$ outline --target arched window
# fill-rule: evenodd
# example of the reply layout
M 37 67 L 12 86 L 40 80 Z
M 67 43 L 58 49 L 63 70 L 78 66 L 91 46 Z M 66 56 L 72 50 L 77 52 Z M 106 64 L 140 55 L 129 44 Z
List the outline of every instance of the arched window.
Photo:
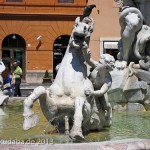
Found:
M 25 55 L 26 43 L 24 39 L 20 35 L 16 34 L 11 34 L 7 36 L 6 36 L 3 41 L 2 44 L 2 59 L 4 64 L 11 69 L 12 72 L 13 70 L 12 63 L 13 61 L 17 61 L 22 69 L 23 69 L 23 77 L 25 80 Z

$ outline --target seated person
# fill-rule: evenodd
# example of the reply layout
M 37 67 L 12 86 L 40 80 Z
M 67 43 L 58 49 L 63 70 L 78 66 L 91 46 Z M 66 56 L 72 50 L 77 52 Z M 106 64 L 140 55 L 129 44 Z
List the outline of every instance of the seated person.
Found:
M 4 68 L 6 69 L 1 73 L 1 75 L 3 79 L 3 90 L 2 90 L 4 95 L 7 95 L 12 96 L 12 83 L 11 85 L 12 76 L 10 75 L 10 71 L 8 67 Z

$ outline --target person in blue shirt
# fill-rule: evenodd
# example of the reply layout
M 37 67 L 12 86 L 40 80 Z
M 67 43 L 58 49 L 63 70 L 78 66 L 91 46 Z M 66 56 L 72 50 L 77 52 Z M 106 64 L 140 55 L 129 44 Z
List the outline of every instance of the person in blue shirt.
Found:
M 10 73 L 10 70 L 7 66 L 5 69 L 1 74 L 1 75 L 3 79 L 3 89 L 2 90 L 4 95 L 7 95 L 12 96 L 12 84 L 11 83 L 12 77 Z

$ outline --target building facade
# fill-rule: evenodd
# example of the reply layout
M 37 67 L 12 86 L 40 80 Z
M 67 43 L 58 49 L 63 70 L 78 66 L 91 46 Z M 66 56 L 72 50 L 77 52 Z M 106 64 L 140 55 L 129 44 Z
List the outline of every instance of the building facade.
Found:
M 11 62 L 15 60 L 21 63 L 19 64 L 23 69 L 23 74 L 24 72 L 23 79 L 27 82 L 42 82 L 43 73 L 47 70 L 53 72 L 55 66 L 59 63 L 62 58 L 67 45 L 73 27 L 74 21 L 77 16 L 82 16 L 83 12 L 83 8 L 87 5 L 87 0 L 0 0 L 0 56 L 5 64 L 7 66 L 12 67 Z
M 92 4 L 96 4 L 96 8 L 92 10 L 91 18 L 92 16 L 95 22 L 95 26 L 94 31 L 91 36 L 90 47 L 90 48 L 92 52 L 92 57 L 97 60 L 99 60 L 100 56 L 100 54 L 107 53 L 109 53 L 115 57 L 115 59 L 117 59 L 116 56 L 118 52 L 118 42 L 120 39 L 120 32 L 119 17 L 120 13 L 119 12 L 122 1 L 123 0 L 89 0 L 88 3 L 88 5 Z
M 91 16 L 94 20 L 95 24 L 94 32 L 93 32 L 91 37 L 90 48 L 92 52 L 92 57 L 96 60 L 100 59 L 100 53 L 110 53 L 116 57 L 118 51 L 117 44 L 120 38 L 119 13 L 119 4 L 120 0 L 0 0 L 0 56 L 1 57 L 6 66 L 12 67 L 11 62 L 15 60 L 20 62 L 20 65 L 23 69 L 23 79 L 28 83 L 32 83 L 37 82 L 41 83 L 45 71 L 53 72 L 54 76 L 56 75 L 55 69 L 56 65 L 60 63 L 62 59 L 66 49 L 73 26 L 75 18 L 78 16 L 82 16 L 83 12 L 84 6 L 92 4 L 96 4 L 96 8 L 93 9 Z

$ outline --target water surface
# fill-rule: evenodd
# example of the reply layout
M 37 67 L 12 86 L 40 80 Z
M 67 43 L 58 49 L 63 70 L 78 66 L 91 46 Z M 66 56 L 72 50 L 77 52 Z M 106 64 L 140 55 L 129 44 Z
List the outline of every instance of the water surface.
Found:
M 7 140 L 21 140 L 25 141 L 33 139 L 36 142 L 63 143 L 70 142 L 70 140 L 66 135 L 58 133 L 53 133 L 54 131 L 54 127 L 50 125 L 43 115 L 38 102 L 36 102 L 33 109 L 38 115 L 40 119 L 40 120 L 37 126 L 27 131 L 22 130 L 23 118 L 23 102 L 21 101 L 15 101 L 10 103 L 9 102 L 8 106 L 4 106 L 0 107 L 0 139 Z M 109 128 L 104 129 L 99 132 L 92 132 L 85 136 L 85 141 L 83 142 L 96 142 L 108 140 L 117 140 L 129 138 L 145 138 L 149 139 L 150 137 L 150 126 L 149 128 L 150 122 L 150 111 L 146 111 L 148 112 L 113 112 L 112 126 Z

